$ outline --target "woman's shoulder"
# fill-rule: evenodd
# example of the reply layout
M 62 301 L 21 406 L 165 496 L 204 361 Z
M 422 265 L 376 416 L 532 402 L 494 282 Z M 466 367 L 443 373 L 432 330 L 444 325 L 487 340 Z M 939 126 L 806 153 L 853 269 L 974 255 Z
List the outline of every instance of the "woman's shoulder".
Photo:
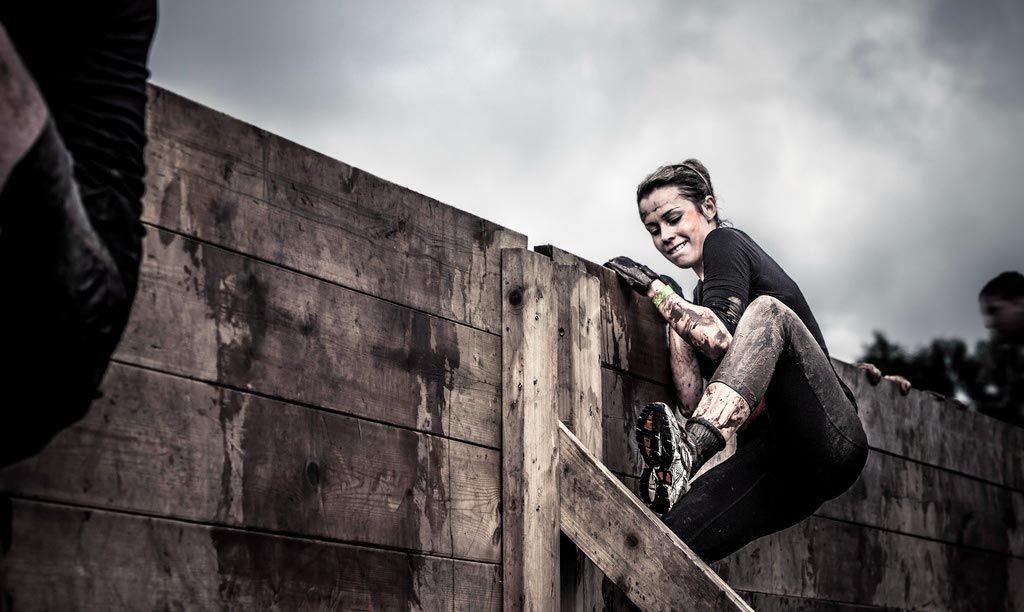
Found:
M 747 234 L 741 230 L 733 227 L 719 227 L 708 233 L 705 239 L 704 248 L 706 252 L 709 248 L 712 250 L 725 249 L 760 250 L 755 241 Z

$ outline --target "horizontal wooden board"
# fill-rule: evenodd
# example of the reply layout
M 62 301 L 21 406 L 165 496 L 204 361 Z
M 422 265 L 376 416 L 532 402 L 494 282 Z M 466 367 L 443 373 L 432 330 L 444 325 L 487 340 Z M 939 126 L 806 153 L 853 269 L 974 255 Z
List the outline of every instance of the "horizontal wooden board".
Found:
M 838 602 L 782 596 L 744 591 L 738 591 L 739 595 L 758 612 L 869 612 L 879 610 L 891 610 L 893 609 L 850 603 Z
M 1024 531 L 1018 518 L 1024 516 L 1024 494 L 1007 488 L 987 483 L 945 470 L 873 451 L 860 477 L 846 493 L 822 506 L 816 513 L 821 516 L 850 521 L 897 532 L 1024 557 Z
M 958 409 L 954 401 L 938 399 L 932 394 L 912 389 L 906 396 L 902 395 L 894 383 L 885 380 L 876 386 L 871 385 L 864 371 L 833 359 L 836 369 L 857 396 L 862 421 L 871 445 L 894 454 L 1008 486 L 1024 492 L 1024 429 L 1006 424 L 979 413 Z
M 360 419 L 333 414 L 124 365 L 113 364 L 103 386 L 104 395 L 82 421 L 60 434 L 40 455 L 0 471 L 0 489 L 23 496 L 233 526 L 242 526 L 355 543 L 363 543 L 486 561 L 500 561 L 500 456 L 497 451 Z
M 273 396 L 493 447 L 500 445 L 500 339 L 494 335 L 422 313 L 155 228 L 146 236 L 139 290 L 128 326 L 115 357 L 127 362 Z
M 526 247 L 525 236 L 372 175 L 155 87 L 151 91 L 147 189 L 143 213 L 146 222 L 292 268 L 342 285 L 495 333 L 500 333 L 500 249 Z
M 602 337 L 601 350 L 602 363 L 618 370 L 630 372 L 661 383 L 672 384 L 665 334 L 666 322 L 647 298 L 640 296 L 622 284 L 615 273 L 609 269 L 550 245 L 541 245 L 537 250 L 553 259 L 556 263 L 576 266 L 595 276 L 600 280 Z
M 314 541 L 42 503 L 5 499 L 4 519 L 10 529 L 0 567 L 5 610 L 180 610 L 203 609 L 289 610 L 501 610 L 500 566 L 354 546 Z
M 789 529 L 756 540 L 735 554 L 712 566 L 735 589 L 810 599 L 847 602 L 901 609 L 1010 611 L 1024 609 L 1024 560 L 862 527 L 818 517 L 813 517 Z
M 148 99 L 147 112 L 147 130 L 150 140 L 156 140 L 163 136 L 171 136 L 180 141 L 200 144 L 224 157 L 254 165 L 263 165 L 269 133 L 259 128 L 192 101 L 159 86 L 149 84 L 147 88 Z

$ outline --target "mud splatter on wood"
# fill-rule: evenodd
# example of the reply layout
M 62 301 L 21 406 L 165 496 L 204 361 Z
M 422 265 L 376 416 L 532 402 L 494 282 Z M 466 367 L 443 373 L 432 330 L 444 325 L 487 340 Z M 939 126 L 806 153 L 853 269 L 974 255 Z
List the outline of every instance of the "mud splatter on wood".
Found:
M 489 561 L 500 560 L 500 542 L 494 538 L 500 519 L 500 458 L 497 451 L 355 418 L 336 415 L 114 363 L 104 384 L 104 395 L 85 419 L 60 435 L 41 455 L 0 472 L 0 488 L 21 495 L 226 525 L 242 526 Z
M 150 111 L 164 115 L 151 123 L 151 169 L 145 205 L 145 221 L 375 295 L 498 334 L 500 249 L 526 247 L 524 236 L 227 117 L 165 91 L 150 88 L 157 94 Z M 162 212 L 165 190 L 177 187 L 179 207 L 174 215 Z M 185 116 L 192 118 L 188 125 L 179 125 Z
M 137 305 L 116 355 L 125 361 L 313 405 L 496 447 L 500 441 L 498 404 L 500 396 L 499 339 L 492 335 L 401 307 L 178 236 L 162 244 L 163 230 L 152 230 L 147 237 Z

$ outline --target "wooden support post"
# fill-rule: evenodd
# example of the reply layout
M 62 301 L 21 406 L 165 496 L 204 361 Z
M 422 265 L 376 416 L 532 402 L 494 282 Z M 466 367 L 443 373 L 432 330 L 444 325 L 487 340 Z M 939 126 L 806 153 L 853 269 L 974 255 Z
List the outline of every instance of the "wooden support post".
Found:
M 561 513 L 561 527 L 587 555 L 636 605 L 645 610 L 752 610 L 739 596 L 683 543 L 609 471 L 580 442 L 564 425 L 559 424 Z
M 549 612 L 558 606 L 559 546 L 558 428 L 555 383 L 558 335 L 556 290 L 553 281 L 553 264 L 544 256 L 522 249 L 504 249 L 502 255 L 503 456 L 503 573 L 504 611 L 533 610 Z
M 582 267 L 571 265 L 555 265 L 555 277 L 558 294 L 558 331 L 559 341 L 557 377 L 559 418 L 595 456 L 602 456 L 601 373 L 600 366 L 600 284 L 597 278 L 586 273 Z M 576 546 L 569 537 L 563 533 L 561 547 L 561 610 L 565 612 L 574 610 L 592 612 L 603 610 L 602 586 L 603 574 Z

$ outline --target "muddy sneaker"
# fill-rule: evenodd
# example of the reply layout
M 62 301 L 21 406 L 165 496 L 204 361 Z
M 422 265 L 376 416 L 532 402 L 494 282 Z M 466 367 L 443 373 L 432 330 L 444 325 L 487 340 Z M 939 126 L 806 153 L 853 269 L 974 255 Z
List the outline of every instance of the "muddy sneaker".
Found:
M 702 418 L 690 418 L 682 429 L 678 423 L 671 408 L 659 401 L 644 406 L 636 425 L 636 437 L 639 450 L 647 467 L 641 476 L 640 495 L 653 511 L 660 514 L 667 513 L 680 497 L 689 490 L 690 477 L 712 457 L 727 446 L 725 438 L 713 424 Z
M 694 450 L 679 425 L 670 407 L 660 401 L 644 406 L 636 425 L 636 437 L 639 450 L 647 467 L 641 477 L 640 489 L 641 497 L 655 513 L 664 514 L 673 506 L 680 496 L 689 490 L 689 478 L 694 456 Z

